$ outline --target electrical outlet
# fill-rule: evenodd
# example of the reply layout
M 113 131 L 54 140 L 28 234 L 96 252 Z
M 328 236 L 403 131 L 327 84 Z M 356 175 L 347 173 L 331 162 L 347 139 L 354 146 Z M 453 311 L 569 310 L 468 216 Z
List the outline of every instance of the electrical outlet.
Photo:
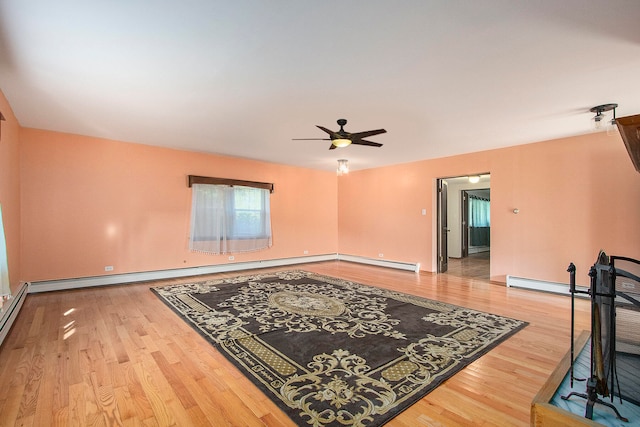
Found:
M 106 271 L 113 271 L 114 267 L 112 266 L 105 266 L 104 269 Z
M 303 252 L 305 255 L 309 253 L 308 250 L 304 250 Z
M 230 256 L 229 255 L 228 260 L 232 261 L 235 260 L 235 257 L 233 256 Z
M 384 256 L 384 254 L 383 253 L 379 253 L 378 256 L 378 257 L 383 258 Z

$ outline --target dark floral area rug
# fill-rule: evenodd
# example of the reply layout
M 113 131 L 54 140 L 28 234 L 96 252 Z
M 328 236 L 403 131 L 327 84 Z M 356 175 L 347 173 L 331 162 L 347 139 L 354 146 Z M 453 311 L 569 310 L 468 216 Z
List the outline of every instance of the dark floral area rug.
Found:
M 525 326 L 525 322 L 349 281 L 302 271 L 284 271 L 186 284 L 152 288 L 155 293 L 217 348 L 299 425 L 326 426 L 380 426 L 414 403 L 464 367 Z

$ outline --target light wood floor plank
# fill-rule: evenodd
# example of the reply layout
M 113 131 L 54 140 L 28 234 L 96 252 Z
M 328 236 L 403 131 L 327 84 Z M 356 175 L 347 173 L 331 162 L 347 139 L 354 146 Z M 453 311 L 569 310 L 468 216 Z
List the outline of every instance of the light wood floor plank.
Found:
M 224 426 L 294 426 L 290 419 L 238 370 L 148 289 L 153 286 L 285 269 L 272 268 L 241 273 L 226 273 L 217 275 L 29 295 L 13 327 L 0 350 L 0 425 L 113 425 L 132 426 L 201 425 Z M 530 403 L 569 348 L 570 300 L 566 297 L 506 287 L 488 282 L 480 269 L 460 264 L 452 274 L 419 274 L 345 262 L 332 261 L 293 267 L 395 290 L 527 321 L 530 325 L 473 363 L 391 421 L 389 426 L 528 426 L 530 421 Z M 577 300 L 577 331 L 589 328 L 589 305 L 587 300 Z M 477 277 L 463 277 L 465 268 Z

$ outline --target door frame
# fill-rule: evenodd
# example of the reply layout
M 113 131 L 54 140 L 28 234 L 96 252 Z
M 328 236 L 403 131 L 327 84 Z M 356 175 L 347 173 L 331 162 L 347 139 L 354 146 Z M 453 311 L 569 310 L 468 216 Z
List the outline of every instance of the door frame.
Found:
M 442 181 L 449 181 L 464 178 L 468 179 L 469 176 L 477 175 L 480 176 L 489 176 L 489 181 L 484 182 L 490 182 L 491 172 L 483 172 L 479 173 L 471 173 L 467 175 L 463 175 L 447 176 L 435 178 L 435 186 L 432 201 L 435 214 L 432 223 L 432 231 L 436 234 L 436 238 L 431 240 L 432 254 L 432 268 L 435 268 L 437 273 L 441 273 L 440 268 L 440 263 L 441 249 L 440 245 L 443 233 L 442 230 L 440 217 L 441 213 L 439 208 L 440 201 L 439 190 Z M 483 189 L 487 188 L 490 189 L 490 183 L 488 187 L 478 187 L 477 189 Z M 464 190 L 472 191 L 476 189 L 472 187 Z M 468 250 L 469 242 L 467 242 L 467 252 Z M 468 223 L 468 216 L 467 218 L 467 225 Z
M 443 273 L 447 271 L 448 267 L 448 233 L 447 195 L 448 185 L 445 178 L 439 178 L 436 183 L 437 215 L 437 273 Z
M 468 208 L 469 198 L 468 190 L 461 190 L 461 210 L 460 214 L 461 224 L 461 257 L 465 258 L 469 256 L 469 233 L 468 220 L 469 212 Z

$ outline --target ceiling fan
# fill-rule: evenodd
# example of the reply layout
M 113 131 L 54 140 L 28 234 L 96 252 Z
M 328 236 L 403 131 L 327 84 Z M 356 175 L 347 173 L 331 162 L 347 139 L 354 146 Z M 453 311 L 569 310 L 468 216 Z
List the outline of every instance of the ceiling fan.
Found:
M 334 149 L 338 147 L 345 147 L 352 144 L 359 145 L 363 145 L 376 147 L 380 147 L 384 144 L 369 141 L 362 139 L 364 138 L 380 134 L 386 133 L 386 129 L 380 129 L 360 132 L 352 133 L 346 132 L 342 127 L 347 124 L 347 119 L 339 119 L 336 123 L 340 126 L 340 130 L 336 132 L 330 130 L 322 126 L 317 125 L 317 127 L 328 134 L 329 134 L 330 138 L 304 138 L 292 139 L 295 140 L 330 140 L 331 142 L 329 149 Z

